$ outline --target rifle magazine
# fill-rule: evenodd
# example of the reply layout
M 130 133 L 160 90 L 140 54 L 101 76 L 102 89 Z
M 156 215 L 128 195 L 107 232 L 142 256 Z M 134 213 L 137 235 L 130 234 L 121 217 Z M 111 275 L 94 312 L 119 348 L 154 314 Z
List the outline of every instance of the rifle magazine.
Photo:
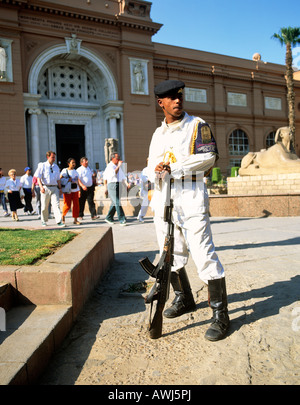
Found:
M 154 276 L 156 270 L 156 266 L 153 265 L 151 261 L 150 261 L 148 257 L 146 257 L 144 258 L 139 260 L 139 262 L 141 266 L 146 273 L 152 277 L 154 277 Z

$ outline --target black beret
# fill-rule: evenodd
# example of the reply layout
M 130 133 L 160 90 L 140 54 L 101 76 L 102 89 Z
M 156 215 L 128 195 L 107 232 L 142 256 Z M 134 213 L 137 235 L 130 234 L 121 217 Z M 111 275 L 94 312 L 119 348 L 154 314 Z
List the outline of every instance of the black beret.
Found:
M 155 86 L 154 91 L 155 95 L 160 98 L 166 97 L 170 95 L 182 92 L 183 88 L 185 87 L 185 83 L 181 81 L 175 80 L 167 80 L 162 82 Z

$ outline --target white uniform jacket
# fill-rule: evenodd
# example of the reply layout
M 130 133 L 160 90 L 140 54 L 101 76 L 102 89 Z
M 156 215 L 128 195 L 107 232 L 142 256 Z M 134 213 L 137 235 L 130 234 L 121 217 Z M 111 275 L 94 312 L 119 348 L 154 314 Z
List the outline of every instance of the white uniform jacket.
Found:
M 214 165 L 216 156 L 213 152 L 205 153 L 191 154 L 192 138 L 195 126 L 200 122 L 204 123 L 205 121 L 198 117 L 190 116 L 185 112 L 184 118 L 170 125 L 163 121 L 161 126 L 154 132 L 150 146 L 148 165 L 148 172 L 150 181 L 155 183 L 155 190 L 151 202 L 151 207 L 156 215 L 163 216 L 163 211 L 165 199 L 165 190 L 166 184 L 158 182 L 155 175 L 155 168 L 157 164 L 163 161 L 166 152 L 171 152 L 175 156 L 176 162 L 170 164 L 171 170 L 171 175 L 175 180 L 172 192 L 172 196 L 174 203 L 174 222 L 181 221 L 186 217 L 206 213 L 208 209 L 208 197 L 206 188 L 203 181 L 204 173 Z M 192 174 L 197 176 L 197 180 L 192 182 L 191 177 Z M 181 181 L 184 176 L 184 182 Z
M 174 262 L 171 271 L 175 271 L 186 265 L 190 252 L 194 260 L 200 278 L 206 283 L 211 279 L 224 277 L 224 270 L 218 258 L 213 244 L 208 211 L 209 207 L 209 200 L 207 190 L 203 181 L 204 173 L 214 165 L 216 154 L 212 152 L 191 154 L 191 147 L 193 143 L 193 133 L 197 123 L 205 123 L 202 119 L 185 114 L 184 118 L 170 125 L 165 122 L 155 131 L 150 145 L 148 165 L 149 180 L 155 183 L 155 190 L 151 202 L 151 207 L 154 212 L 154 220 L 159 247 L 162 253 L 163 244 L 167 229 L 167 224 L 163 218 L 168 186 L 168 182 L 157 180 L 155 173 L 155 166 L 164 160 L 165 153 L 169 152 L 174 154 L 176 162 L 170 164 L 171 172 L 174 182 L 171 186 L 171 195 L 174 205 L 173 211 L 174 233 Z M 196 175 L 196 181 L 192 181 L 191 174 Z

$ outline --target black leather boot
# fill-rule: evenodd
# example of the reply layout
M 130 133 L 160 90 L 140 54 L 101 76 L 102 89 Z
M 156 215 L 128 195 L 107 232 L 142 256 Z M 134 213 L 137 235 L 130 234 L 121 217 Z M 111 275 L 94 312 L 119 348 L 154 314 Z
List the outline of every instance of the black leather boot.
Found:
M 185 313 L 195 309 L 196 306 L 191 289 L 188 277 L 184 267 L 179 270 L 175 272 L 171 272 L 171 279 L 170 281 L 175 293 L 175 298 L 172 303 L 171 307 L 170 307 L 164 311 L 164 316 L 168 318 L 174 318 L 179 316 Z
M 225 337 L 226 334 L 229 327 L 230 322 L 228 314 L 228 308 L 226 287 L 225 278 L 210 280 L 208 282 L 208 290 L 210 307 L 212 308 L 213 312 L 213 321 L 211 325 L 206 332 L 205 338 L 211 341 L 217 341 Z

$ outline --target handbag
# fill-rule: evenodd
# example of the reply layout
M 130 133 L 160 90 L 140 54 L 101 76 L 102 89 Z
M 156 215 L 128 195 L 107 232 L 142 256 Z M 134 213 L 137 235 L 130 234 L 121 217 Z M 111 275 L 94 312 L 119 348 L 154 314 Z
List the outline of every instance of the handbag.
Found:
M 63 193 L 69 193 L 67 194 L 71 193 L 71 182 L 69 180 L 70 177 L 67 171 L 67 177 L 63 176 L 62 178 L 61 176 L 61 185 Z

